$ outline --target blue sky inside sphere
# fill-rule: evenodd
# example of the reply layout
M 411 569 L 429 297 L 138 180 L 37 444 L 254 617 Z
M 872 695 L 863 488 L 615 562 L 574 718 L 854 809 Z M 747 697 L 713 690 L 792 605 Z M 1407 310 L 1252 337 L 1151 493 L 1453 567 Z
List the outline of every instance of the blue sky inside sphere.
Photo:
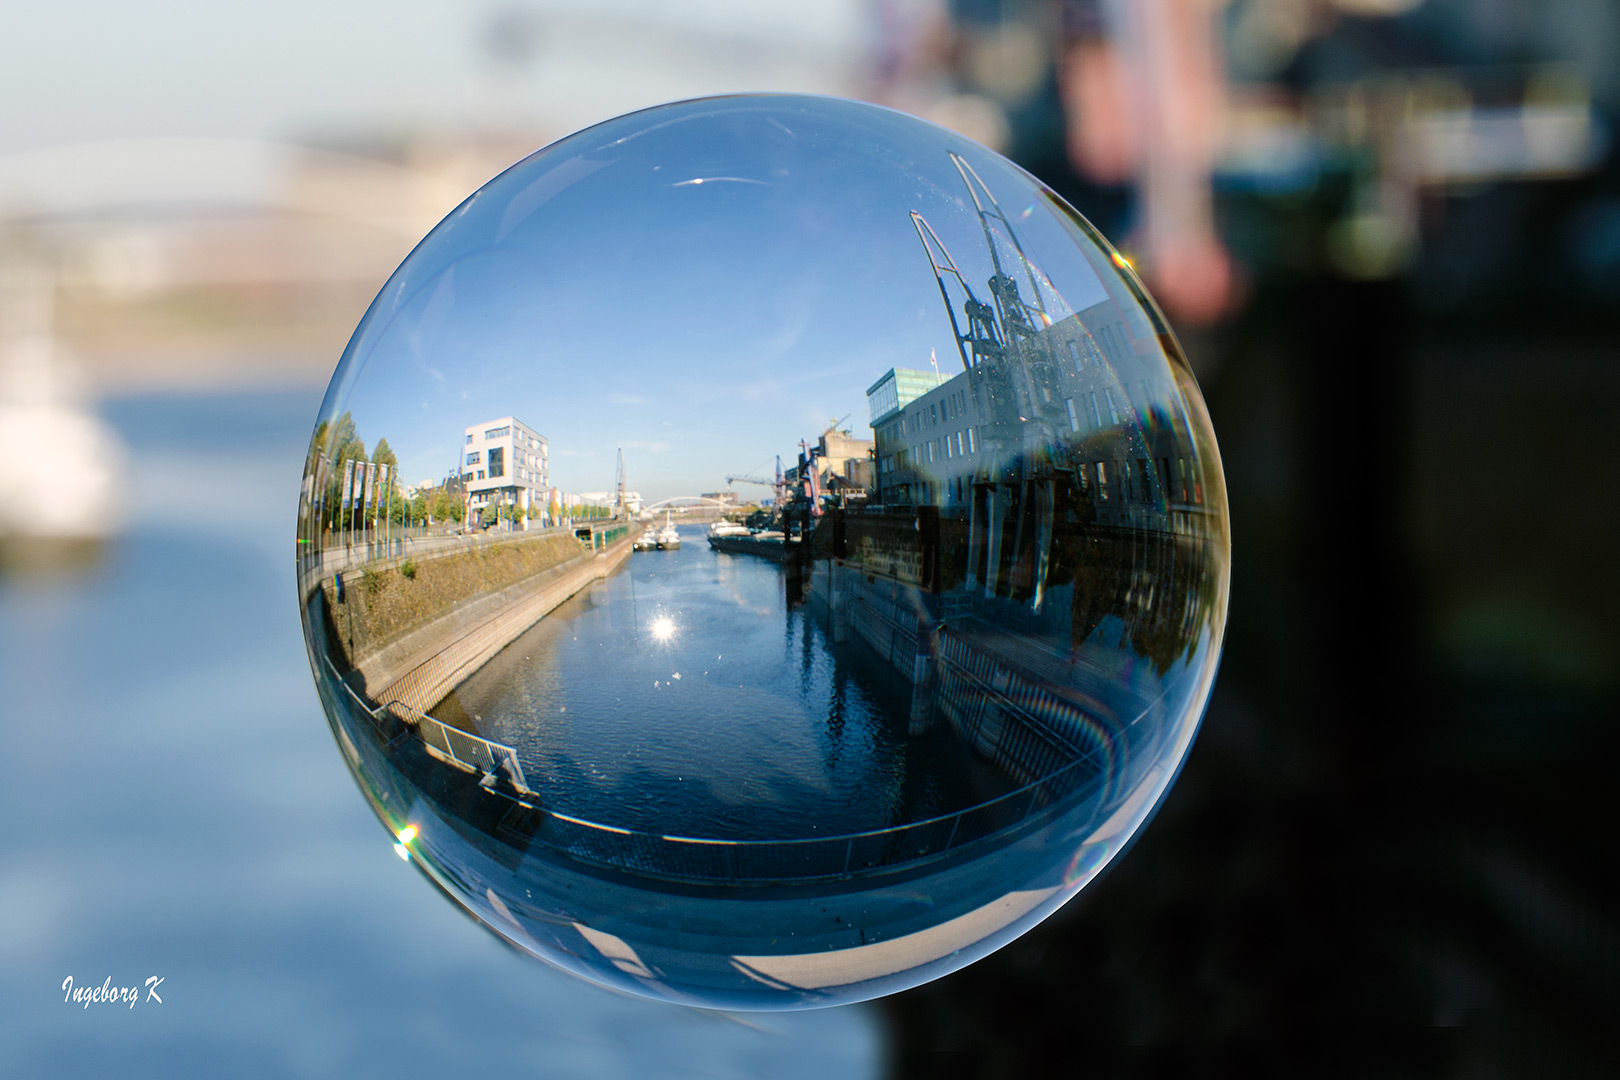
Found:
M 949 152 L 968 152 L 1048 284 L 1043 297 L 1054 320 L 1106 298 L 1097 275 L 1036 184 L 1009 164 L 958 136 L 883 109 L 821 99 L 765 97 L 739 109 L 737 99 L 642 113 L 587 131 L 519 165 L 471 198 L 413 253 L 370 311 L 327 406 L 350 412 L 367 447 L 386 436 L 407 483 L 442 477 L 457 466 L 465 427 L 510 414 L 549 438 L 552 483 L 568 491 L 602 490 L 613 484 L 616 450 L 623 447 L 630 486 L 650 500 L 719 489 L 728 473 L 769 472 L 778 453 L 791 465 L 800 439 L 812 440 L 833 421 L 867 436 L 866 389 L 889 368 L 962 370 L 950 321 L 909 213 L 922 213 L 981 295 L 993 270 L 984 232 Z

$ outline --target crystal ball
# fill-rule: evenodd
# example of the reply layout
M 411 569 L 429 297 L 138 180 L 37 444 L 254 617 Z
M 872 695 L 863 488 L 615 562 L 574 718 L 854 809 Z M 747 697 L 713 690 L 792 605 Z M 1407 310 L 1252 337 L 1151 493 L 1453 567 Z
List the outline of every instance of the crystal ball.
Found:
M 1218 664 L 1229 582 L 1228 520 L 1221 465 L 1206 408 L 1176 340 L 1124 257 L 1038 179 L 966 138 L 891 109 L 826 97 L 740 96 L 663 105 L 596 125 L 529 156 L 474 192 L 418 245 L 373 301 L 334 370 L 307 453 L 297 531 L 298 598 L 315 684 L 339 748 L 398 856 L 509 945 L 599 984 L 678 1003 L 726 1009 L 783 1009 L 847 1003 L 911 987 L 970 963 L 1028 930 L 1088 884 L 1139 830 L 1168 790 L 1194 738 Z

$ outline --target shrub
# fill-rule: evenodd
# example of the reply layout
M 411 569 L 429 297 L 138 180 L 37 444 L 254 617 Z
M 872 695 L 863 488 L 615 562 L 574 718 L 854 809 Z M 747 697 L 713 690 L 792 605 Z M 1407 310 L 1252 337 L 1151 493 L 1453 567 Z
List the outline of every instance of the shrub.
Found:
M 400 572 L 403 577 L 408 580 L 414 580 L 417 570 L 416 565 L 412 559 L 408 558 L 400 565 Z

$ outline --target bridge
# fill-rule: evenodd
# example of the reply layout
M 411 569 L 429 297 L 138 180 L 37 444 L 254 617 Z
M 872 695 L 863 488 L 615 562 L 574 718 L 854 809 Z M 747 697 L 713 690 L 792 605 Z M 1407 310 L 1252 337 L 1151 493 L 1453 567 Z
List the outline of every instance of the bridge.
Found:
M 721 511 L 739 509 L 741 504 L 735 503 L 700 495 L 677 495 L 653 502 L 643 504 L 642 513 L 677 507 L 684 509 L 715 510 Z
M 737 504 L 701 495 L 681 495 L 670 497 L 650 503 L 643 504 L 643 510 L 663 508 L 668 505 L 680 504 L 684 505 L 695 504 L 717 507 L 731 507 Z

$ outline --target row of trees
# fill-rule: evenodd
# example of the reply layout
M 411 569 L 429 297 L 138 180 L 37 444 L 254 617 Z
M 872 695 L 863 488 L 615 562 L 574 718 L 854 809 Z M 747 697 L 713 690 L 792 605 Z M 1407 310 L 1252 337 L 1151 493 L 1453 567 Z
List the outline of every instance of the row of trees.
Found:
M 397 525 L 424 525 L 432 522 L 461 521 L 464 515 L 463 496 L 458 483 L 449 479 L 429 491 L 420 491 L 408 499 L 399 485 L 397 457 L 385 437 L 381 437 L 369 454 L 349 411 L 332 421 L 322 421 L 315 429 L 305 470 L 312 477 L 324 477 L 325 496 L 317 503 L 320 529 L 361 528 L 372 521 L 387 521 Z M 380 488 L 374 487 L 369 503 L 352 494 L 347 509 L 343 502 L 343 484 L 351 462 L 387 468 L 372 475 L 385 479 Z
M 518 504 L 500 503 L 483 508 L 479 523 L 487 527 L 503 521 L 516 521 L 526 518 L 531 521 L 540 520 L 548 511 L 548 507 L 540 503 L 532 503 L 526 511 Z M 612 518 L 613 508 L 588 504 L 562 508 L 557 516 L 578 521 Z
M 317 529 L 363 529 L 369 522 L 385 520 L 401 526 L 423 526 L 436 523 L 462 523 L 466 512 L 465 493 L 458 476 L 451 476 L 429 489 L 418 491 L 407 499 L 398 482 L 398 461 L 385 436 L 379 439 L 369 455 L 349 411 L 334 421 L 322 421 L 315 430 L 306 465 L 307 476 L 325 478 L 325 497 L 309 510 L 312 516 L 318 514 Z M 362 506 L 359 497 L 352 497 L 345 516 L 342 487 L 350 462 L 364 463 L 372 467 L 386 466 L 386 483 L 380 492 L 374 489 L 370 501 Z M 537 502 L 526 510 L 514 504 L 496 504 L 483 509 L 479 523 L 486 526 L 523 517 L 538 521 L 549 508 Z M 612 517 L 611 507 L 581 505 L 563 509 L 562 515 L 579 521 Z M 323 456 L 326 463 L 316 469 Z

